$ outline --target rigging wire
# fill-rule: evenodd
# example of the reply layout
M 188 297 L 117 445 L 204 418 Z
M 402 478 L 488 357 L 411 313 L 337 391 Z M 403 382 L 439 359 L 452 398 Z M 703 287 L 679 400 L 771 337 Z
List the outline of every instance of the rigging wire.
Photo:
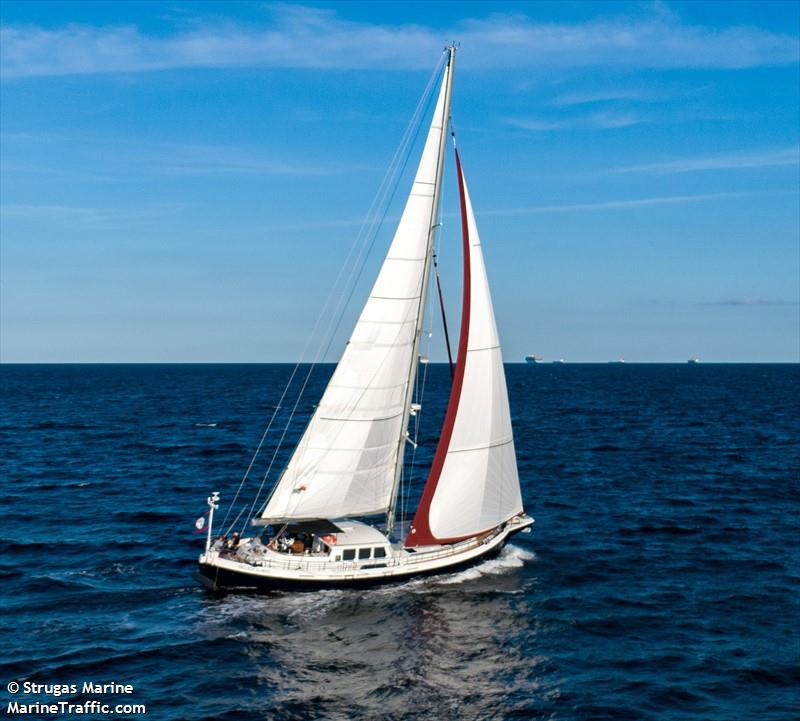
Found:
M 350 301 L 353 296 L 367 261 L 395 195 L 400 180 L 410 157 L 410 151 L 414 144 L 421 128 L 421 120 L 433 96 L 430 92 L 439 69 L 437 65 L 420 100 L 405 134 L 405 146 L 402 153 L 404 161 L 396 167 L 386 186 L 386 191 L 381 202 L 384 208 L 380 218 L 375 215 L 372 221 L 372 225 L 366 237 L 372 236 L 369 245 L 365 242 L 345 286 L 351 288 L 344 301 L 340 302 L 331 320 L 337 318 L 335 325 L 331 331 L 330 324 L 322 339 L 329 337 L 323 352 L 321 342 L 319 351 L 310 367 L 272 458 L 262 480 L 248 518 L 243 527 L 243 531 L 249 519 L 253 517 L 262 492 L 306 388 L 311 375 L 316 365 L 326 357 L 339 329 Z M 277 488 L 276 483 L 267 499 L 267 504 Z
M 410 150 L 418 136 L 421 125 L 420 121 L 432 97 L 431 91 L 443 62 L 442 58 L 431 75 L 409 123 L 394 154 L 365 219 L 342 265 L 299 361 L 295 366 L 253 457 L 234 497 L 234 502 L 238 497 L 279 411 L 283 406 L 283 401 L 307 352 L 309 345 L 326 313 L 344 272 L 349 265 L 351 270 L 341 289 L 350 291 L 341 297 L 336 304 L 317 352 L 306 375 L 277 445 L 260 484 L 258 492 L 243 526 L 243 530 L 254 513 L 263 490 L 314 369 L 326 356 L 335 338 L 379 232 L 383 224 L 410 156 Z M 227 532 L 234 527 L 247 507 L 246 503 L 230 525 Z M 224 527 L 233 508 L 232 503 L 223 522 Z M 358 248 L 353 261 L 353 253 Z
M 443 325 L 444 337 L 447 351 L 451 381 L 454 377 L 454 366 L 449 335 L 445 309 L 444 301 L 438 268 L 437 254 L 433 254 L 433 262 L 435 273 L 441 316 Z

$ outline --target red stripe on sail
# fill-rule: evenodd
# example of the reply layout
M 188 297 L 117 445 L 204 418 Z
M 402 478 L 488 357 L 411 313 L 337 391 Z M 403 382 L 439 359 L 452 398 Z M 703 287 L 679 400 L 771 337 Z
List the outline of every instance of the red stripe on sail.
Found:
M 455 156 L 458 179 L 462 229 L 463 257 L 463 293 L 461 323 L 459 342 L 455 371 L 446 413 L 440 437 L 431 468 L 420 502 L 405 543 L 406 546 L 415 546 L 432 545 L 463 540 L 462 538 L 446 539 L 437 539 L 430 528 L 429 511 L 449 448 L 461 396 L 466 363 L 470 321 L 471 287 L 470 244 L 463 173 L 457 149 Z

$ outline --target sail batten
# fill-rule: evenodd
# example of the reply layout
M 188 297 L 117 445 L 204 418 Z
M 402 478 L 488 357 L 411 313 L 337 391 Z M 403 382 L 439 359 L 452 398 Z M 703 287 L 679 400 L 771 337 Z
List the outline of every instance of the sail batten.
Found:
M 513 443 L 513 435 L 507 438 L 494 441 L 490 443 L 467 446 L 459 448 L 450 448 L 447 453 L 456 453 L 487 449 L 501 446 Z
M 386 512 L 391 509 L 402 459 L 410 396 L 415 379 L 418 346 L 430 260 L 433 225 L 441 178 L 443 132 L 449 112 L 451 63 L 446 68 L 417 173 L 395 234 L 369 296 L 325 392 L 261 515 L 262 519 L 329 518 Z

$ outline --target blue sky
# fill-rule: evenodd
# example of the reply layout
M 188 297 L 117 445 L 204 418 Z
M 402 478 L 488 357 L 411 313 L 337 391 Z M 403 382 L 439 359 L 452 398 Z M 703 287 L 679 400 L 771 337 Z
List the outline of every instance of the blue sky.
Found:
M 11 2 L 2 2 L 0 166 L 0 359 L 5 362 L 202 361 L 291 361 L 300 358 L 329 291 L 446 41 L 460 40 L 453 115 L 483 241 L 505 357 L 512 362 L 531 352 L 572 361 L 686 361 L 798 361 L 800 353 L 800 5 L 796 3 L 503 3 Z M 458 328 L 460 267 L 456 196 L 451 186 L 443 198 L 442 271 L 451 326 Z M 327 359 L 334 360 L 386 249 L 411 176 L 405 173 Z

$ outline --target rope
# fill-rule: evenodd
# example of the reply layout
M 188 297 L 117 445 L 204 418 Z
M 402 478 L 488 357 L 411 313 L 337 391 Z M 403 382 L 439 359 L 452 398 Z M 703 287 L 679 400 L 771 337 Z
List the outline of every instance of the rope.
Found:
M 441 316 L 443 325 L 444 335 L 448 357 L 450 374 L 452 380 L 454 376 L 454 365 L 453 361 L 450 341 L 443 297 L 438 266 L 437 256 L 434 254 L 433 259 Z

